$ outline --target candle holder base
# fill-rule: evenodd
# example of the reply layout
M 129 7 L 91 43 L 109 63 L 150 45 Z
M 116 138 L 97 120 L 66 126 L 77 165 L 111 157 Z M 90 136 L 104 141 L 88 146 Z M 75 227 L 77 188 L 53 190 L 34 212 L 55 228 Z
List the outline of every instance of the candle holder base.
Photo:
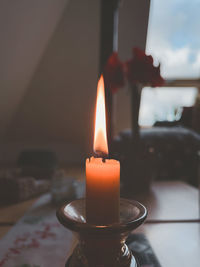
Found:
M 107 225 L 94 225 L 86 222 L 85 209 L 85 200 L 83 199 L 73 201 L 68 204 L 61 207 L 57 212 L 57 217 L 62 225 L 78 234 L 79 243 L 70 258 L 66 264 L 67 267 L 119 267 L 140 267 L 129 248 L 125 243 L 126 240 L 131 231 L 132 231 L 142 224 L 147 215 L 147 211 L 145 207 L 137 201 L 125 199 L 120 199 L 120 222 Z
M 78 248 L 75 248 L 75 249 L 72 255 L 70 256 L 65 265 L 65 267 L 70 267 L 74 266 L 79 267 L 83 267 L 82 263 L 83 262 L 79 261 L 79 252 L 77 255 Z M 121 265 L 120 265 L 120 261 L 118 266 L 124 266 L 135 267 L 140 267 L 140 265 L 137 260 L 132 254 L 131 257 L 129 264 L 128 262 L 128 265 L 122 265 L 122 262 Z

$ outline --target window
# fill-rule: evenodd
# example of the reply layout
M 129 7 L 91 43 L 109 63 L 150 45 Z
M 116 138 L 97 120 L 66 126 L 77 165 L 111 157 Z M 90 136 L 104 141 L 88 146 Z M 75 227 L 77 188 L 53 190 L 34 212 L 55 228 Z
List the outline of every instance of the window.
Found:
M 146 52 L 154 57 L 156 64 L 161 63 L 161 74 L 165 79 L 192 78 L 200 78 L 200 41 L 199 28 L 200 24 L 199 20 L 200 8 L 200 0 L 152 0 L 151 5 Z M 160 88 L 156 89 L 144 88 L 142 95 L 142 100 L 139 120 L 141 125 L 152 125 L 157 120 L 171 120 L 178 119 L 182 106 L 190 106 L 194 104 L 195 98 L 198 90 L 194 88 Z
M 141 103 L 139 119 L 139 124 L 142 126 L 151 126 L 157 121 L 172 121 L 179 120 L 181 116 L 182 112 L 182 107 L 193 106 L 196 98 L 197 92 L 197 88 L 172 88 L 174 87 L 169 88 L 165 87 L 159 88 L 151 88 L 147 87 L 143 89 L 141 99 Z

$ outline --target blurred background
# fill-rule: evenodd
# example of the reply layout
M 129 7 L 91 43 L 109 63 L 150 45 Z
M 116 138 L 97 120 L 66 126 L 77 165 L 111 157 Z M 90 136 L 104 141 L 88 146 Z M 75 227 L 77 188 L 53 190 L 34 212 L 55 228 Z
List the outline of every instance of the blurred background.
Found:
M 199 115 L 200 98 L 199 93 L 200 84 L 199 80 L 200 66 L 200 38 L 198 34 L 200 3 L 196 0 L 187 1 L 141 0 L 129 0 L 119 1 L 118 14 L 118 21 L 112 21 L 114 29 L 110 30 L 109 10 L 114 0 L 109 4 L 104 1 L 57 0 L 32 1 L 22 0 L 18 1 L 2 0 L 0 4 L 0 156 L 0 165 L 2 169 L 28 166 L 32 168 L 40 164 L 45 168 L 64 167 L 76 164 L 84 163 L 86 157 L 92 153 L 92 148 L 94 125 L 94 111 L 97 83 L 102 63 L 102 50 L 109 45 L 109 40 L 102 46 L 103 36 L 111 36 L 115 42 L 114 49 L 118 50 L 120 59 L 124 62 L 131 57 L 133 47 L 138 47 L 152 55 L 156 66 L 160 64 L 161 74 L 165 80 L 164 86 L 155 88 L 147 87 L 142 88 L 139 116 L 140 131 L 144 150 L 140 160 L 143 165 L 148 164 L 153 178 L 148 180 L 157 179 L 169 179 L 173 177 L 190 182 L 197 186 L 197 174 L 200 124 Z M 131 129 L 131 110 L 130 89 L 127 85 L 112 96 L 112 120 L 114 143 L 112 154 L 121 160 L 131 158 L 128 149 L 130 143 Z M 148 159 L 146 164 L 142 157 L 153 153 L 154 161 Z M 135 169 L 136 175 L 143 169 L 141 165 Z M 102 3 L 107 7 L 107 11 L 103 14 Z M 24 171 L 28 176 L 35 173 Z M 136 159 L 130 159 L 129 165 Z

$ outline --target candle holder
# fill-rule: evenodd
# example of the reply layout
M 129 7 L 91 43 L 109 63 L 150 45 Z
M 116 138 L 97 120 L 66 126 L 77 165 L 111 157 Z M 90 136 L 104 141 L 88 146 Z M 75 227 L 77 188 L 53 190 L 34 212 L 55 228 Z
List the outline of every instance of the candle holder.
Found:
M 70 258 L 66 264 L 66 267 L 139 267 L 139 265 L 132 253 L 125 243 L 126 239 L 130 233 L 132 231 L 142 224 L 147 215 L 147 209 L 137 201 L 120 198 L 120 222 L 107 225 L 94 225 L 86 222 L 85 207 L 85 199 L 81 199 L 73 201 L 61 207 L 57 212 L 57 217 L 60 223 L 64 226 L 77 234 L 79 242 Z

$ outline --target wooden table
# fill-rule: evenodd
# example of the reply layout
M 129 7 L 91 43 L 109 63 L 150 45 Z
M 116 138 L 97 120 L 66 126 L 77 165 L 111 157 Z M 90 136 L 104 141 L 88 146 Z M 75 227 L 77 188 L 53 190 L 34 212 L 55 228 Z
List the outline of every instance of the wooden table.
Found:
M 200 267 L 200 225 L 199 218 L 198 195 L 198 190 L 182 182 L 155 182 L 149 194 L 145 196 L 135 197 L 146 205 L 149 211 L 149 215 L 145 224 L 136 231 L 145 233 L 151 244 L 162 266 L 163 267 Z M 0 238 L 13 226 L 5 223 L 15 223 L 29 208 L 33 204 L 37 198 L 25 202 L 5 207 L 6 206 L 0 206 Z M 82 176 L 82 172 L 71 172 L 72 175 Z

